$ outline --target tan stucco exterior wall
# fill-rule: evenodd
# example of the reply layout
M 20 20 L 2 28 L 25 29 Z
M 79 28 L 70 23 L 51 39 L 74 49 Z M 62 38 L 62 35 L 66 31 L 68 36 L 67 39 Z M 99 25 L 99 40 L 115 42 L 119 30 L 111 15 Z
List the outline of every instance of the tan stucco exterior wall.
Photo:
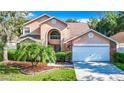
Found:
M 88 33 L 85 34 L 80 37 L 73 40 L 69 42 L 64 45 L 64 50 L 67 51 L 71 51 L 72 49 L 73 44 L 109 44 L 110 46 L 110 58 L 112 62 L 112 56 L 115 51 L 116 53 L 116 43 L 112 41 L 111 41 L 108 39 L 107 39 L 100 35 L 95 33 L 96 32 L 92 32 L 94 35 L 94 37 L 90 39 L 88 36 Z
M 91 32 L 95 35 L 93 36 L 95 37 L 91 38 L 88 37 L 88 33 L 87 33 L 79 38 L 73 41 L 73 44 L 110 44 L 110 40 L 106 39 L 103 37 L 93 32 Z
M 63 45 L 63 39 L 67 37 L 66 35 L 68 34 L 64 34 L 67 32 L 67 25 L 57 20 L 55 24 L 52 23 L 51 20 L 49 21 L 44 23 L 40 26 L 41 30 L 40 28 L 41 35 L 40 33 L 41 37 L 41 40 L 43 44 L 47 45 L 48 43 L 48 34 L 50 30 L 55 29 L 59 31 L 61 35 L 61 40 L 60 41 L 61 45 L 61 49 Z M 54 41 L 53 43 L 55 43 Z
M 25 27 L 30 27 L 31 33 L 36 34 L 40 35 L 38 34 L 40 34 L 40 30 L 39 23 L 40 23 L 45 20 L 49 18 L 50 17 L 44 16 L 34 21 L 30 22 L 30 23 L 25 25 Z

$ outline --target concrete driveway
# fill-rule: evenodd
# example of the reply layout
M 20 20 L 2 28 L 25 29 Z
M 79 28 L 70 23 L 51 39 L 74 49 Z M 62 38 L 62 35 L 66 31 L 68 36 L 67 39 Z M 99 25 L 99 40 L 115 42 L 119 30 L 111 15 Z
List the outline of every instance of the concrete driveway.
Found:
M 113 65 L 106 62 L 107 63 L 101 62 L 74 62 L 74 66 L 76 74 L 77 80 L 88 81 L 124 81 L 124 72 Z

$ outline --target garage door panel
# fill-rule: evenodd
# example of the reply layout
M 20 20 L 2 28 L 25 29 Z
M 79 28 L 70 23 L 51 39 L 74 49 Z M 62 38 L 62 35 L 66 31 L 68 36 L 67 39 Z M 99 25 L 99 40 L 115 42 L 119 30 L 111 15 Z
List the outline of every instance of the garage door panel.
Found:
M 109 51 L 109 49 L 110 51 L 109 46 L 74 46 L 73 49 L 73 59 L 71 60 L 76 61 L 109 61 L 110 60 L 110 56 Z

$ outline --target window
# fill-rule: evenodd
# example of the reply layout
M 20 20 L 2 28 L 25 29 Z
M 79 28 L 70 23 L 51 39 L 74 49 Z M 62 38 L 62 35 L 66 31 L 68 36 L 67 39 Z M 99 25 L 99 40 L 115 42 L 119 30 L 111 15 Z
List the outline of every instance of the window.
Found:
M 50 39 L 60 39 L 60 33 L 59 32 L 55 30 L 56 31 L 52 31 L 50 35 Z
M 51 24 L 56 24 L 56 20 L 54 19 L 53 18 L 51 22 L 53 23 Z
M 29 27 L 25 27 L 24 30 L 24 34 L 29 34 L 30 32 L 30 28 Z

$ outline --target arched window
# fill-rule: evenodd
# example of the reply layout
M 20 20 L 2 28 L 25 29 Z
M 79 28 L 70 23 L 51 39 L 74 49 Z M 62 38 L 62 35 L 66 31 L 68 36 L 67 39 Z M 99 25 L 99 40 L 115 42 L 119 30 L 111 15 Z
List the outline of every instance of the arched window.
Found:
M 56 30 L 52 30 L 52 32 L 50 34 L 50 39 L 60 39 L 60 33 Z

